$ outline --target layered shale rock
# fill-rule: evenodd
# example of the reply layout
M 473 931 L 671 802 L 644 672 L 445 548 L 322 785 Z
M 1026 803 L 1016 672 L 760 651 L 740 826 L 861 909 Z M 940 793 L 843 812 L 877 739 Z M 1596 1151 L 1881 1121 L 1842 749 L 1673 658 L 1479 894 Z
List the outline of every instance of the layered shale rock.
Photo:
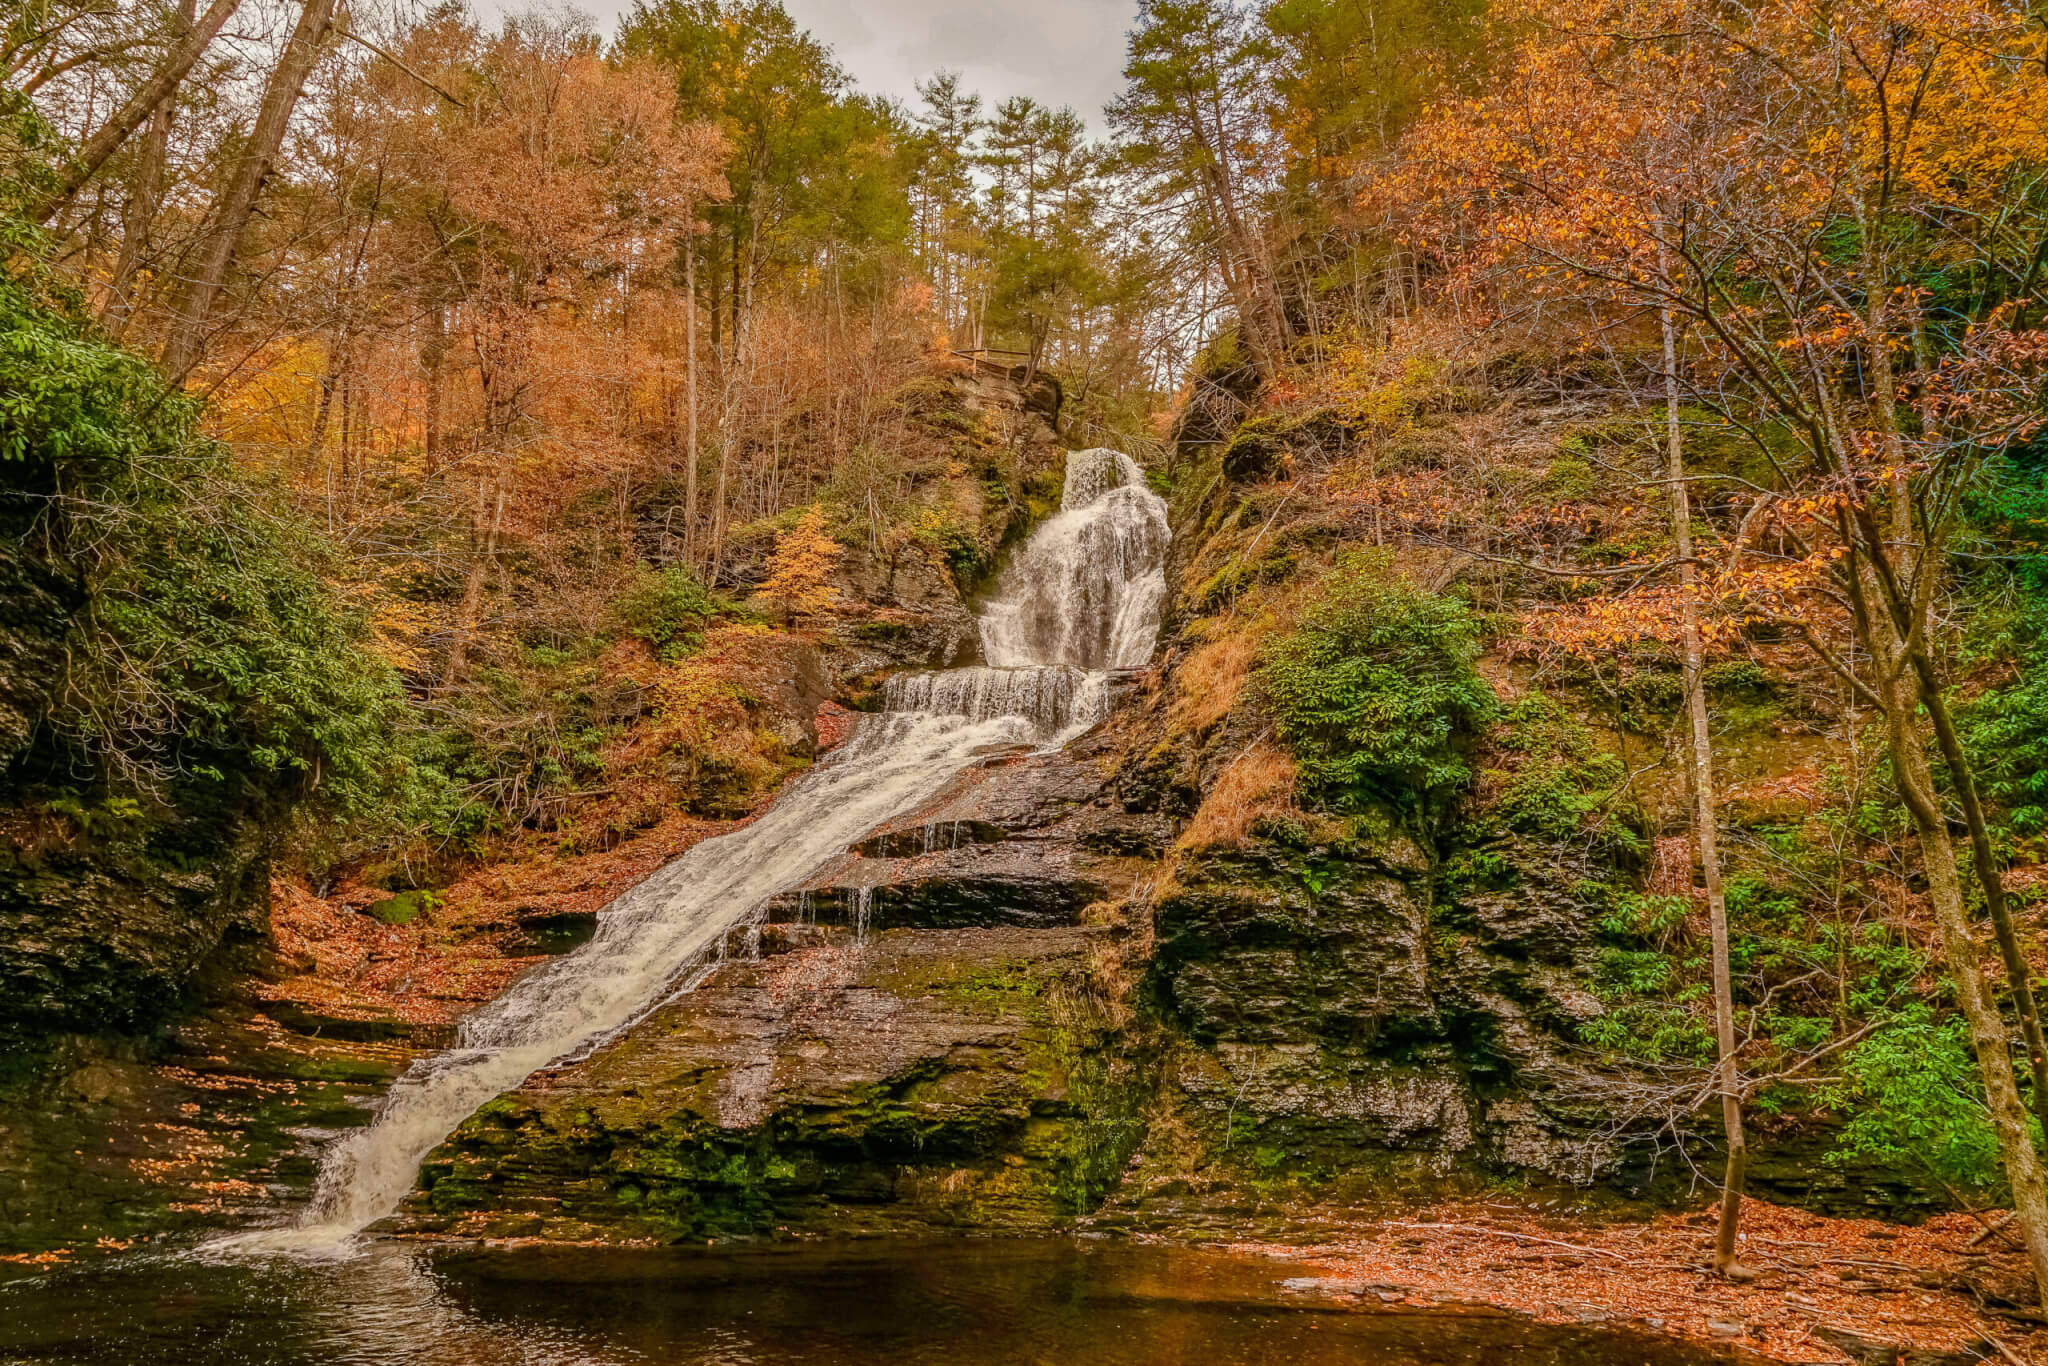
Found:
M 1121 930 L 1108 911 L 1149 864 L 1131 854 L 1160 836 L 1150 818 L 1128 816 L 1106 801 L 1098 754 L 1083 752 L 994 754 L 908 818 L 881 828 L 728 942 L 727 955 L 701 982 L 588 1059 L 537 1077 L 470 1120 L 430 1158 L 404 1220 L 413 1229 L 570 1237 L 658 1237 L 1056 1227 L 1095 1207 L 1138 1142 L 1151 1073 L 1118 1003 L 1105 995 L 1096 968 Z

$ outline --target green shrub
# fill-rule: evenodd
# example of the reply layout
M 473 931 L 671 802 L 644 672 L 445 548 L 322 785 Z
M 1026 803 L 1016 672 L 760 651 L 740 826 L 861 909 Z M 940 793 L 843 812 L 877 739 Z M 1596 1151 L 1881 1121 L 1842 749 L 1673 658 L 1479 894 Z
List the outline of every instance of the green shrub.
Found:
M 2000 1188 L 1998 1143 L 1987 1110 L 1967 1026 L 1959 1015 L 1939 1019 L 1925 1003 L 1912 1003 L 1849 1052 L 1839 1067 L 1844 1079 L 1819 1097 L 1845 1119 L 1837 1146 L 1827 1155 L 1830 1162 L 1873 1161 L 1893 1165 L 1907 1162 L 1925 1169 L 1950 1185 L 1979 1192 L 1995 1192 Z
M 2007 687 L 1990 689 L 1961 710 L 1958 723 L 1965 746 L 1976 762 L 1976 776 L 1986 796 L 2003 809 L 2005 824 L 2018 835 L 2034 835 L 2048 828 L 2048 648 L 2034 647 L 2023 655 L 2019 679 Z
M 1681 1004 L 1658 1001 L 1630 1001 L 1615 1007 L 1580 1028 L 1581 1039 L 1588 1044 L 1646 1062 L 1709 1062 L 1715 1057 L 1717 1044 L 1706 1019 Z
M 1515 758 L 1494 805 L 1511 829 L 1546 838 L 1564 838 L 1584 830 L 1589 819 L 1612 811 L 1628 781 L 1627 767 L 1616 754 L 1599 746 L 1591 730 L 1546 696 L 1534 692 L 1515 702 L 1497 742 Z M 1612 832 L 1624 835 L 1624 843 L 1634 844 L 1633 833 L 1616 824 Z
M 643 564 L 633 586 L 620 598 L 615 609 L 620 620 L 632 635 L 647 642 L 664 660 L 683 656 L 700 644 L 705 624 L 730 610 L 730 604 L 710 593 L 687 566 L 668 565 L 658 572 Z
M 1338 809 L 1355 809 L 1375 795 L 1410 801 L 1459 786 L 1471 775 L 1464 751 L 1473 733 L 1494 715 L 1497 700 L 1472 666 L 1478 650 L 1478 626 L 1464 602 L 1415 588 L 1394 571 L 1389 553 L 1378 551 L 1346 557 L 1323 582 L 1321 599 L 1303 613 L 1295 629 L 1273 639 L 1261 653 L 1257 681 L 1280 738 L 1294 751 L 1308 796 Z
M 1984 661 L 2008 664 L 2014 669 L 2013 682 L 1988 689 L 1958 710 L 1958 725 L 1985 794 L 2000 811 L 2003 823 L 2016 834 L 2029 837 L 2048 829 L 2048 477 L 2048 441 L 2037 439 L 1986 466 L 1979 484 L 1968 493 L 1969 533 L 1976 538 L 1964 571 L 1975 578 L 1971 651 Z
M 1543 490 L 1560 501 L 1578 501 L 1589 497 L 1597 487 L 1598 479 L 1593 466 L 1578 454 L 1560 454 L 1550 465 L 1542 480 Z
M 992 567 L 988 551 L 974 529 L 963 524 L 949 507 L 920 506 L 909 517 L 910 532 L 916 540 L 939 554 L 946 562 L 956 583 L 965 588 L 971 586 Z
M 198 430 L 198 404 L 167 388 L 149 364 L 109 344 L 32 268 L 0 279 L 0 529 L 19 551 L 67 568 L 84 592 L 70 623 L 65 668 L 44 742 L 88 755 L 101 781 L 176 806 L 227 809 L 255 797 L 295 799 L 317 793 L 336 813 L 361 819 L 383 810 L 418 778 L 405 751 L 406 707 L 396 671 L 364 650 L 365 626 L 322 580 L 333 551 L 319 535 L 232 471 L 225 450 Z

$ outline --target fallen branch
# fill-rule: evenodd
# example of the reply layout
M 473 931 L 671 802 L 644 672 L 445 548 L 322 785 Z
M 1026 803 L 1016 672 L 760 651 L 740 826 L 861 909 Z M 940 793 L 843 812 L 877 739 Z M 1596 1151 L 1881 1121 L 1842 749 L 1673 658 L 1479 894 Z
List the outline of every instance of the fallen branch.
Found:
M 1975 1248 L 1995 1237 L 2002 1235 L 2006 1232 L 2014 1217 L 2012 1211 L 2004 1211 L 1995 1222 L 1985 1222 L 1985 1227 L 1964 1244 L 1965 1249 Z M 1968 1211 L 1975 1217 L 1979 1217 L 1975 1211 Z
M 2028 1366 L 2028 1364 L 2012 1350 L 1987 1331 L 1983 1330 L 1980 1324 L 1980 1329 L 1983 1333 L 1984 1340 L 2006 1359 L 2016 1366 Z

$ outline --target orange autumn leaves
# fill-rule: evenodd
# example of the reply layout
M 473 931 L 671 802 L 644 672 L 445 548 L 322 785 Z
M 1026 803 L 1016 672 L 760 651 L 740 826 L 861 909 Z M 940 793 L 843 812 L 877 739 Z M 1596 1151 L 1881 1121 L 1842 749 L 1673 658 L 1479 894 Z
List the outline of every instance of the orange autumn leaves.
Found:
M 1722 488 L 1743 511 L 1743 532 L 1704 557 L 1697 601 L 1657 580 L 1659 556 L 1644 551 L 1638 585 L 1546 614 L 1546 647 L 1598 651 L 1631 639 L 1674 640 L 1686 606 L 1698 606 L 1711 644 L 1760 619 L 1802 619 L 1827 634 L 1839 624 L 1840 548 L 1850 519 L 1900 490 L 1943 479 L 1954 462 L 2024 437 L 2037 422 L 2042 357 L 2008 307 L 1977 319 L 1938 363 L 1909 343 L 1929 302 L 1918 282 L 1934 271 L 1988 272 L 2021 231 L 2011 215 L 2048 165 L 2048 36 L 2022 6 L 1993 0 L 1885 0 L 1852 6 L 1789 0 L 1733 8 L 1691 0 L 1540 0 L 1475 94 L 1439 101 L 1411 128 L 1396 157 L 1360 169 L 1359 209 L 1387 221 L 1438 267 L 1441 285 L 1467 316 L 1571 319 L 1579 350 L 1624 349 L 1665 310 L 1678 328 L 1679 363 L 1700 403 L 1731 420 L 1777 422 L 1807 457 L 1770 487 Z M 1901 420 L 1890 373 L 1912 372 Z M 1865 387 L 1873 354 L 1888 362 Z

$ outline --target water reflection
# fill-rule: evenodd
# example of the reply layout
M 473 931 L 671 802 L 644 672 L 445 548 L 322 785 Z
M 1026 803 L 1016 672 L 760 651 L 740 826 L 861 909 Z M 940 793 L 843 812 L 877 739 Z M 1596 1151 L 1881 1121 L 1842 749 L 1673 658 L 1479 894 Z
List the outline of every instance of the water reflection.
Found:
M 440 1366 L 603 1366 L 656 1362 L 677 1366 L 1170 1366 L 1355 1366 L 1697 1366 L 1729 1359 L 1626 1334 L 1410 1312 L 1371 1312 L 1281 1287 L 1301 1270 L 1282 1263 L 1119 1244 L 1038 1241 L 874 1244 L 746 1253 L 561 1249 L 438 1251 L 375 1243 L 353 1260 L 324 1263 L 214 1263 L 168 1256 L 134 1257 L 0 1285 L 0 1361 L 27 1363 L 190 1363 L 196 1366 L 293 1366 L 315 1363 Z

